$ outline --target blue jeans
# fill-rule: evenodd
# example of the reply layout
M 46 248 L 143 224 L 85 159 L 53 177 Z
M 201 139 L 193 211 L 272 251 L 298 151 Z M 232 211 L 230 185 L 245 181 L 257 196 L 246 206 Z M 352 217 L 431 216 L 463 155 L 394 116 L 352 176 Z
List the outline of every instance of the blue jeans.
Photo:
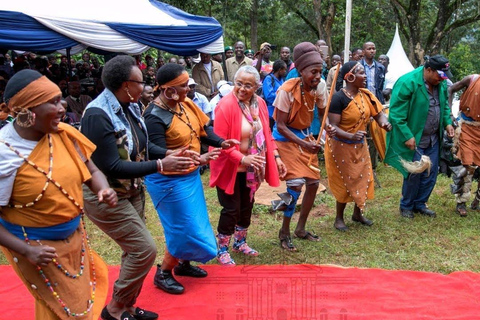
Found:
M 426 155 L 430 157 L 432 164 L 429 176 L 427 170 L 419 174 L 409 174 L 408 177 L 403 179 L 402 194 L 402 198 L 400 202 L 400 208 L 408 210 L 420 210 L 426 208 L 426 204 L 436 183 L 439 163 L 439 150 L 440 138 L 434 145 L 426 148 L 417 148 L 418 152 L 414 153 L 413 161 L 419 161 L 422 155 Z

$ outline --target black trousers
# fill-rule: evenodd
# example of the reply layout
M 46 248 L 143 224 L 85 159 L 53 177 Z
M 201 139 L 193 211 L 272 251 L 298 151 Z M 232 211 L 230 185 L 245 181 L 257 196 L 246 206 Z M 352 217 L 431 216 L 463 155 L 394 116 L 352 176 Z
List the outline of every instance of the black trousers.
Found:
M 235 230 L 235 226 L 237 225 L 243 228 L 248 228 L 251 222 L 251 218 L 254 200 L 250 202 L 250 189 L 246 184 L 246 173 L 244 172 L 237 173 L 233 195 L 226 194 L 225 191 L 217 187 L 217 195 L 222 208 L 217 229 L 218 233 L 226 235 L 232 235 Z

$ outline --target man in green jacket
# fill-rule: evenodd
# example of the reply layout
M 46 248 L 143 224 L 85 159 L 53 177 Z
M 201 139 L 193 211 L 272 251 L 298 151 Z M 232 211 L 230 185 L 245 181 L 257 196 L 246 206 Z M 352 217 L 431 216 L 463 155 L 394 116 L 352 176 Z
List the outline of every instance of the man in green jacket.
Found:
M 446 80 L 450 74 L 449 69 L 449 61 L 441 55 L 436 55 L 431 57 L 427 57 L 424 65 L 399 78 L 393 88 L 390 104 L 389 120 L 393 127 L 392 131 L 387 132 L 387 149 L 385 162 L 397 169 L 403 176 L 402 198 L 400 202 L 400 214 L 405 218 L 414 218 L 414 213 L 418 213 L 432 217 L 436 216 L 435 212 L 427 208 L 426 204 L 435 185 L 438 171 L 440 146 L 444 129 L 447 131 L 448 136 L 453 137 L 454 133 L 448 104 Z M 400 162 L 401 158 L 408 161 L 419 161 L 422 155 L 430 156 L 432 164 L 431 171 L 418 174 L 409 174 Z

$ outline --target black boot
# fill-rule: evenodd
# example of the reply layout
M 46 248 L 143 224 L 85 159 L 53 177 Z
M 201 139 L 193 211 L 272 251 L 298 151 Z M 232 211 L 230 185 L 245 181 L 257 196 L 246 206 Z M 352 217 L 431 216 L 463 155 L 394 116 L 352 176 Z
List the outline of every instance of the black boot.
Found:
M 184 288 L 173 276 L 171 270 L 161 270 L 160 265 L 157 265 L 157 270 L 154 279 L 154 285 L 160 289 L 168 293 L 173 294 L 181 294 L 184 292 Z
M 197 266 L 192 266 L 189 261 L 183 261 L 185 262 L 180 262 L 174 269 L 175 275 L 178 276 L 186 276 L 200 278 L 206 277 L 208 274 L 206 271 Z

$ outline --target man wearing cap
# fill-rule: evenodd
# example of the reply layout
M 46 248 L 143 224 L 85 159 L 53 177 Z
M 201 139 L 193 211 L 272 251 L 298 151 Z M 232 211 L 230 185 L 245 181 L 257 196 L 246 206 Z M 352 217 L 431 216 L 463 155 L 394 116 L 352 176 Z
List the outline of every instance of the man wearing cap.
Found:
M 260 51 L 255 54 L 256 59 L 254 60 L 253 60 L 252 64 L 257 70 L 260 74 L 262 82 L 266 75 L 270 73 L 273 69 L 273 63 L 270 59 L 271 53 L 272 52 L 271 48 L 271 44 L 267 42 L 263 42 L 260 47 Z M 258 62 L 261 61 L 260 63 Z
M 273 136 L 276 142 L 279 154 L 288 170 L 285 177 L 287 188 L 287 192 L 279 195 L 281 199 L 272 201 L 273 210 L 284 210 L 283 224 L 279 232 L 280 245 L 284 250 L 295 251 L 296 249 L 292 242 L 290 232 L 290 222 L 296 208 L 297 201 L 305 184 L 305 192 L 297 225 L 294 232 L 296 237 L 310 241 L 319 241 L 319 237 L 312 232 L 305 230 L 306 222 L 314 201 L 319 184 L 320 174 L 314 167 L 318 168 L 318 159 L 317 154 L 321 151 L 321 147 L 311 135 L 309 129 L 314 117 L 314 109 L 317 108 L 321 118 L 325 112 L 326 95 L 325 82 L 321 82 L 321 77 L 323 60 L 313 44 L 308 42 L 303 42 L 294 47 L 295 64 L 300 76 L 287 81 L 278 89 L 276 98 L 273 104 L 275 108 L 273 116 L 276 122 L 273 129 Z M 326 129 L 329 134 L 335 134 L 335 130 L 329 124 Z M 322 95 L 316 88 L 323 84 Z
M 192 72 L 192 77 L 196 83 L 196 91 L 206 96 L 209 100 L 213 98 L 218 92 L 216 89 L 217 82 L 224 79 L 224 73 L 221 64 L 215 61 L 211 61 L 211 54 L 204 53 L 200 53 L 200 57 L 201 61 L 193 67 Z
M 190 78 L 189 79 L 188 84 L 189 88 L 189 92 L 187 93 L 187 97 L 191 99 L 210 119 L 211 117 L 212 110 L 209 105 L 209 101 L 203 94 L 196 92 L 196 83 L 194 79 Z
M 454 93 L 461 90 L 465 89 L 460 99 L 460 109 L 458 125 L 456 134 L 455 143 L 457 150 L 456 156 L 460 160 L 462 165 L 454 171 L 452 191 L 455 195 L 456 203 L 456 212 L 463 217 L 467 216 L 466 202 L 470 200 L 473 174 L 480 164 L 480 99 L 479 95 L 480 91 L 480 74 L 473 74 L 465 77 L 448 88 L 449 96 L 449 104 L 451 105 Z M 480 183 L 470 208 L 474 210 L 479 210 L 480 194 Z
M 248 49 L 244 51 L 245 56 L 251 59 L 253 59 L 254 55 L 254 51 L 252 49 Z
M 211 111 L 211 116 L 212 124 L 211 124 L 213 127 L 213 122 L 215 118 L 215 110 L 217 105 L 222 98 L 228 94 L 233 90 L 233 86 L 232 83 L 224 80 L 222 80 L 217 83 L 217 91 L 220 93 L 210 100 L 209 104 L 209 108 Z
M 224 50 L 224 51 L 226 58 L 226 59 L 230 58 L 234 56 L 234 48 L 231 46 L 226 46 Z
M 436 55 L 431 57 L 427 57 L 424 65 L 404 75 L 398 79 L 393 89 L 390 104 L 389 121 L 394 129 L 387 133 L 387 148 L 385 162 L 397 169 L 404 176 L 400 206 L 400 214 L 406 218 L 413 218 L 415 212 L 431 217 L 435 217 L 436 213 L 427 207 L 428 200 L 435 185 L 438 171 L 440 146 L 445 128 L 449 137 L 453 137 L 454 133 L 447 96 L 447 84 L 444 80 L 448 78 L 449 68 L 449 61 L 441 55 Z M 421 173 L 409 173 L 403 166 L 400 160 L 413 161 L 419 161 L 423 155 L 428 156 L 432 163 L 430 172 L 425 171 Z
M 252 60 L 245 56 L 245 44 L 241 41 L 236 41 L 234 49 L 235 56 L 227 59 L 225 63 L 226 69 L 226 76 L 227 74 L 226 80 L 233 81 L 235 74 L 239 68 L 245 65 L 252 65 Z

